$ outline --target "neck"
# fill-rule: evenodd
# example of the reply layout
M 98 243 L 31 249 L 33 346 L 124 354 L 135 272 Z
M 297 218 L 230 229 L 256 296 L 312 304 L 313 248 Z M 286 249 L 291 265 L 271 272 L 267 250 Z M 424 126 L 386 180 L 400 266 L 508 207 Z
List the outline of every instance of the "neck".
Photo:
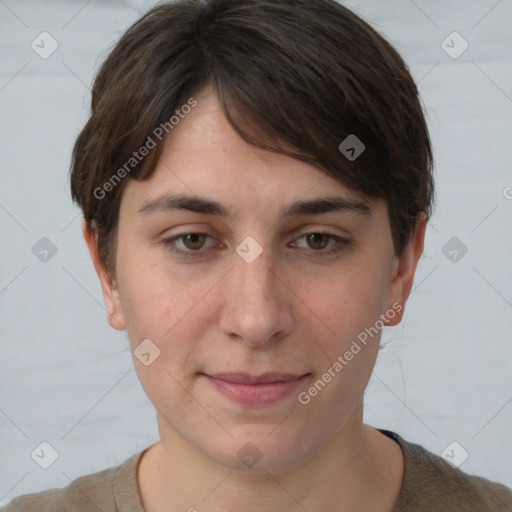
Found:
M 308 459 L 288 470 L 276 473 L 268 472 L 246 472 L 231 469 L 217 462 L 195 448 L 159 418 L 161 440 L 149 448 L 139 464 L 138 475 L 142 501 L 146 512 L 158 512 L 172 510 L 222 512 L 274 510 L 291 511 L 300 508 L 307 510 L 336 510 L 342 512 L 360 509 L 371 509 L 392 510 L 398 496 L 402 475 L 401 454 L 399 446 L 375 430 L 362 423 L 362 403 L 355 408 L 347 421 L 333 439 Z

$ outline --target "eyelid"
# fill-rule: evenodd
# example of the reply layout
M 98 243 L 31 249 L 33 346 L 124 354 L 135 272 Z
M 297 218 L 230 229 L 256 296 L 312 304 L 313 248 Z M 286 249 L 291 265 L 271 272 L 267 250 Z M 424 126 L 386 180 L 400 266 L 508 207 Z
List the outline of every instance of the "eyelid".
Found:
M 332 236 L 341 238 L 350 239 L 351 236 L 348 231 L 336 226 L 320 225 L 309 225 L 304 228 L 300 228 L 295 236 L 299 237 L 308 234 L 324 234 Z
M 183 249 L 174 246 L 175 243 L 190 234 L 204 235 L 208 238 L 212 239 L 218 244 L 214 237 L 210 234 L 199 230 L 193 231 L 189 231 L 181 233 L 176 234 L 162 239 L 162 243 L 170 250 L 179 254 L 188 254 L 197 256 L 202 255 L 206 253 L 206 249 L 202 248 L 195 251 L 188 249 Z
M 311 224 L 313 225 L 300 226 L 302 227 L 287 230 L 283 233 L 287 237 L 291 236 L 298 237 L 302 236 L 305 234 L 317 233 L 325 234 L 342 238 L 348 239 L 352 238 L 349 232 L 337 226 L 331 226 L 324 224 L 319 225 Z M 185 230 L 168 236 L 163 236 L 167 238 L 183 236 L 189 234 L 204 234 L 212 237 L 216 237 L 217 230 L 212 228 L 207 224 L 188 224 L 174 227 L 178 229 L 183 226 Z M 335 233 L 331 230 L 340 231 Z M 168 229 L 163 232 L 168 232 Z
M 298 247 L 301 249 L 318 257 L 327 256 L 339 252 L 346 246 L 351 244 L 351 237 L 333 233 L 326 228 L 313 228 L 315 227 L 302 230 L 293 238 L 293 244 L 304 237 L 313 234 L 324 235 L 337 242 L 334 246 L 328 249 L 322 249 L 316 250 L 305 247 Z M 167 249 L 179 255 L 184 255 L 192 257 L 200 257 L 206 254 L 208 249 L 201 248 L 197 250 L 186 249 L 182 249 L 173 245 L 178 241 L 191 234 L 204 235 L 208 238 L 214 240 L 219 244 L 215 237 L 205 230 L 197 229 L 199 230 L 188 229 L 188 230 L 162 239 L 162 242 Z M 219 247 L 224 247 L 221 243 Z

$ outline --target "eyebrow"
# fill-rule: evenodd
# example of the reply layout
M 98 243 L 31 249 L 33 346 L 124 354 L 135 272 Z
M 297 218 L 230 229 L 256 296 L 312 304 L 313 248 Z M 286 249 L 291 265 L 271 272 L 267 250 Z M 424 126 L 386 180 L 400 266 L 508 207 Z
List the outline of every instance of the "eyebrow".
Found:
M 190 195 L 179 194 L 175 195 L 162 195 L 156 198 L 149 200 L 138 210 L 138 214 L 147 215 L 157 212 L 170 212 L 178 210 L 185 210 L 204 214 L 208 214 L 228 218 L 234 218 L 234 213 L 231 209 L 216 201 L 195 195 Z M 369 216 L 371 213 L 371 209 L 367 202 L 335 196 L 327 196 L 308 200 L 302 200 L 296 201 L 281 210 L 280 214 L 280 218 L 284 218 L 303 215 L 319 214 L 336 211 L 348 211 Z

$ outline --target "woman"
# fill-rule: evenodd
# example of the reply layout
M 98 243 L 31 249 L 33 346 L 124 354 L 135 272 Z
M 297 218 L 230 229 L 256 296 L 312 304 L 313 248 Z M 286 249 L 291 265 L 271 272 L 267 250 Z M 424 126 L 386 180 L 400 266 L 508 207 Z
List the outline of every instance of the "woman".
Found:
M 331 0 L 183 0 L 154 7 L 126 32 L 103 64 L 94 83 L 91 116 L 75 143 L 71 174 L 72 197 L 83 210 L 83 233 L 100 280 L 111 326 L 128 332 L 138 378 L 157 412 L 160 440 L 117 467 L 81 477 L 67 487 L 15 498 L 5 510 L 158 511 L 304 510 L 351 511 L 512 510 L 512 491 L 503 485 L 453 469 L 445 460 L 389 431 L 375 429 L 363 423 L 363 395 L 376 361 L 382 327 L 400 323 L 411 288 L 433 202 L 432 154 L 428 131 L 415 85 L 402 59 L 383 37 L 348 9 Z

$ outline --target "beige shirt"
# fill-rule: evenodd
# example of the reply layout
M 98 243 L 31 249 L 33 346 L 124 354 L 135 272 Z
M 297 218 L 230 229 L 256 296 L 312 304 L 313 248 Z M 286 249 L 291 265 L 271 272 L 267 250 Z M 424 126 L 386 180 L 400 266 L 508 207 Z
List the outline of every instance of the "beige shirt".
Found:
M 428 451 L 419 445 L 408 442 L 393 432 L 379 429 L 379 431 L 396 441 L 401 447 L 404 457 L 404 475 L 401 492 L 393 512 L 512 512 L 512 490 L 501 484 L 493 482 L 481 477 L 471 476 L 458 469 L 454 469 L 442 458 Z M 129 458 L 118 467 L 114 467 L 78 478 L 64 488 L 47 490 L 38 493 L 26 494 L 13 499 L 6 507 L 0 508 L 1 512 L 145 512 L 142 506 L 137 481 L 137 466 L 144 450 Z

